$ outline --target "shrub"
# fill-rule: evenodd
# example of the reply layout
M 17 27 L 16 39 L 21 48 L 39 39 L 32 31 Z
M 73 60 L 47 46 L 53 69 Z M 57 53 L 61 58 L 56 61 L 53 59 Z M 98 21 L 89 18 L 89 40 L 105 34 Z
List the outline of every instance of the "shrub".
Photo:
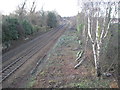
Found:
M 33 28 L 33 32 L 36 32 L 41 31 L 41 27 L 37 25 L 34 25 Z
M 57 25 L 57 18 L 55 13 L 53 12 L 48 12 L 47 18 L 48 17 L 47 21 L 47 25 L 51 27 L 52 28 L 56 27 Z
M 24 29 L 26 35 L 29 35 L 33 33 L 33 28 L 31 24 L 26 20 L 23 20 L 22 23 L 22 25 Z
M 6 17 L 8 18 L 4 18 L 2 25 L 2 42 L 6 42 L 11 40 L 15 40 L 18 39 L 19 35 L 17 29 L 17 25 L 19 24 L 18 19 L 14 18 Z

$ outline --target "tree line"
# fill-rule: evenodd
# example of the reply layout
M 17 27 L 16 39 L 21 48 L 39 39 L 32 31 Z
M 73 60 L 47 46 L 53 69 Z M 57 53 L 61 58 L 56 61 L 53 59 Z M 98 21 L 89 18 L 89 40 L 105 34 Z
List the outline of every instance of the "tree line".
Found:
M 4 46 L 9 47 L 11 42 L 11 41 L 20 39 L 21 38 L 25 38 L 29 35 L 33 35 L 35 33 L 40 32 L 44 32 L 49 30 L 49 29 L 57 27 L 59 24 L 59 19 L 62 17 L 56 13 L 58 12 L 52 11 L 44 11 L 43 8 L 39 11 L 35 11 L 36 8 L 35 1 L 34 1 L 30 10 L 31 11 L 27 11 L 25 8 L 26 2 L 26 0 L 25 0 L 22 6 L 18 6 L 17 11 L 16 9 L 14 13 L 10 13 L 9 15 L 2 15 L 2 41 L 3 45 L 6 45 Z

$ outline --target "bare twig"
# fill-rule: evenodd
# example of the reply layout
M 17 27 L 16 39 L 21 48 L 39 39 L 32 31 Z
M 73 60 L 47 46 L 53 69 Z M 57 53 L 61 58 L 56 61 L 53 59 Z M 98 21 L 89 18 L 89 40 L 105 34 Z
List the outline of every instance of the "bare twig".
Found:
M 25 0 L 21 8 L 21 11 L 19 15 L 22 15 L 23 11 L 25 7 L 26 3 L 27 0 Z
M 32 7 L 31 8 L 30 13 L 33 13 L 35 11 L 36 7 L 35 3 L 36 1 L 37 0 L 33 1 Z
M 74 61 L 78 61 L 82 56 L 84 52 L 85 51 L 81 51 L 76 60 Z

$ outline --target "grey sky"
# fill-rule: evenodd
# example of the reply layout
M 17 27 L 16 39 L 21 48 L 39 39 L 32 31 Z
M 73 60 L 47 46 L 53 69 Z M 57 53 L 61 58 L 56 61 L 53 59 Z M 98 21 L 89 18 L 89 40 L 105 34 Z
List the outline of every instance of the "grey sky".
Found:
M 50 10 L 56 10 L 58 13 L 59 14 L 62 16 L 73 16 L 77 14 L 77 0 L 36 0 L 36 4 L 37 6 L 36 10 L 40 10 L 43 5 L 43 8 L 45 11 Z M 0 12 L 2 12 L 4 14 L 8 14 L 14 11 L 15 9 L 16 11 L 17 6 L 22 4 L 24 1 L 25 0 L 0 0 Z M 27 0 L 27 2 L 26 9 L 29 10 L 32 5 L 32 2 L 35 0 Z

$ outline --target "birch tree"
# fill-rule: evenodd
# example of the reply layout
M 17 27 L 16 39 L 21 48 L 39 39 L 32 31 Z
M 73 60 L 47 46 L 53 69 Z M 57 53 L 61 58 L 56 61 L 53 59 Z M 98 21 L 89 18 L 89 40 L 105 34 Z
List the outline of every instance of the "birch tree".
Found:
M 92 49 L 93 53 L 95 66 L 96 74 L 99 77 L 101 74 L 100 57 L 100 53 L 102 52 L 102 44 L 107 42 L 104 41 L 104 40 L 107 36 L 108 35 L 110 26 L 113 19 L 114 18 L 115 18 L 118 12 L 117 10 L 117 6 L 118 2 L 113 1 L 115 2 L 108 1 L 110 2 L 105 2 L 101 0 L 96 2 L 89 0 L 90 1 L 83 2 L 83 7 L 82 12 L 86 13 L 85 14 L 86 17 L 87 15 L 87 22 L 86 20 L 87 24 L 84 26 L 87 27 L 87 34 L 92 45 Z

